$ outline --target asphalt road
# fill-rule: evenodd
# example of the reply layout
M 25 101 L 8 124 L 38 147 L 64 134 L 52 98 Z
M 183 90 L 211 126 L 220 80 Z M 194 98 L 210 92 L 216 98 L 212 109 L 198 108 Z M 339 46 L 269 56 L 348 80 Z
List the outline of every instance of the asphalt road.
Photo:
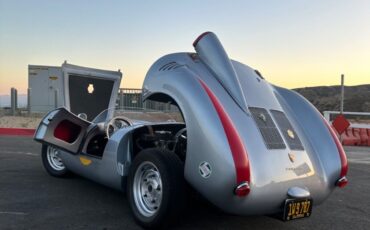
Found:
M 66 179 L 59 179 L 49 176 L 43 169 L 40 158 L 40 152 L 41 146 L 28 137 L 10 137 L 0 136 L 0 229 L 129 229 L 141 229 L 135 223 L 131 215 L 125 196 L 121 193 L 77 176 Z M 313 214 L 310 218 L 289 222 L 285 222 L 266 216 L 253 216 L 247 217 L 231 216 L 223 213 L 202 202 L 196 202 L 192 208 L 177 226 L 176 229 L 283 229 L 287 230 L 294 229 L 370 229 L 370 148 L 346 148 L 350 164 L 349 179 L 350 183 L 345 189 L 337 189 L 323 205 L 314 207 Z

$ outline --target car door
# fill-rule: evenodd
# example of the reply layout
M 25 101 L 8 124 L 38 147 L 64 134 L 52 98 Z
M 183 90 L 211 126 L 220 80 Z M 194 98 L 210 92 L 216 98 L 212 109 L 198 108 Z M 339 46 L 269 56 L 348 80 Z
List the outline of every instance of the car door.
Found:
M 36 130 L 34 139 L 39 142 L 53 146 L 67 151 L 73 154 L 77 154 L 80 150 L 84 139 L 88 129 L 92 127 L 93 124 L 76 116 L 65 108 L 58 108 L 48 113 L 42 120 Z

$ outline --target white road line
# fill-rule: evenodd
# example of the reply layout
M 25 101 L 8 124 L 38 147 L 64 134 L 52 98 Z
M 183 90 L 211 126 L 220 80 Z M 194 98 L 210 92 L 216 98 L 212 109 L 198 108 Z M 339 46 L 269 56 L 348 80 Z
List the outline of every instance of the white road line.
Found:
M 35 156 L 39 156 L 39 154 L 37 154 L 29 152 L 14 151 L 9 151 L 7 150 L 2 153 L 11 154 L 19 154 L 24 155 Z
M 17 215 L 28 215 L 28 213 L 20 212 L 14 212 L 0 211 L 0 214 Z
M 370 164 L 370 158 L 358 158 L 356 159 L 349 159 L 347 160 L 351 163 L 362 164 Z

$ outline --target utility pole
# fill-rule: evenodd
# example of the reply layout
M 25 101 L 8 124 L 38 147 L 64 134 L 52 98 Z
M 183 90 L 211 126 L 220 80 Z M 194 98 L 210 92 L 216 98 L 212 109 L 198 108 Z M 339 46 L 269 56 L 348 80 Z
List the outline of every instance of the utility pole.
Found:
M 343 114 L 344 100 L 344 74 L 341 74 L 341 94 L 340 109 L 340 114 Z
M 340 108 L 340 112 L 341 116 L 343 114 L 344 104 L 344 74 L 341 74 L 341 95 Z M 340 142 L 343 143 L 343 137 L 341 133 L 340 136 Z

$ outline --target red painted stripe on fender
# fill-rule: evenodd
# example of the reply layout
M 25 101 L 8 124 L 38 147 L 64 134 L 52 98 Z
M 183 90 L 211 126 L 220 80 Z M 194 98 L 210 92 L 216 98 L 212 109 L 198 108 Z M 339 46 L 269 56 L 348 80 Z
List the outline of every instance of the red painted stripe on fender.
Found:
M 33 136 L 35 132 L 35 129 L 16 128 L 0 128 L 0 135 L 10 135 L 27 136 Z
M 342 145 L 333 129 L 330 126 L 326 119 L 322 117 L 322 118 L 332 137 L 335 143 L 339 153 L 341 162 L 341 169 L 340 178 L 345 177 L 348 171 L 348 164 L 346 155 Z
M 220 119 L 226 135 L 228 140 L 229 146 L 231 150 L 234 162 L 236 173 L 237 180 L 237 184 L 244 182 L 250 183 L 250 168 L 248 156 L 246 149 L 231 119 L 224 109 L 222 105 L 218 99 L 214 94 L 200 78 L 199 81 L 209 97 L 214 107 L 215 108 Z

